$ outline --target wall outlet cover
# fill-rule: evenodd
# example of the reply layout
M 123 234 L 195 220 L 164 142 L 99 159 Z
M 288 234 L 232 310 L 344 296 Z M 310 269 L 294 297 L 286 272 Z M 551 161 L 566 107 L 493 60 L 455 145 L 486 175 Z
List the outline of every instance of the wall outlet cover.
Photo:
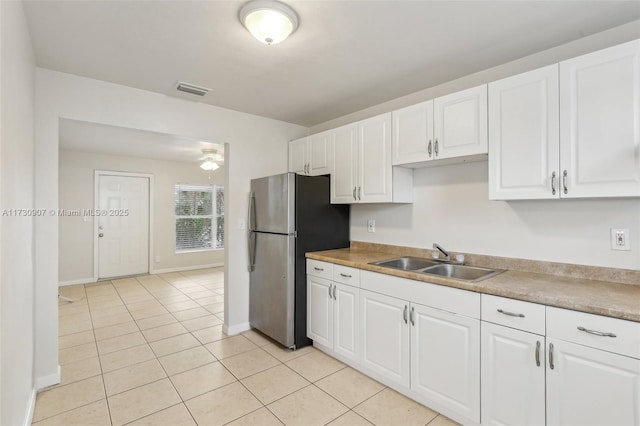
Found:
M 610 238 L 611 242 L 611 249 L 616 250 L 631 251 L 630 242 L 629 229 L 611 228 Z
M 369 219 L 367 222 L 367 231 L 370 233 L 375 233 L 375 219 Z

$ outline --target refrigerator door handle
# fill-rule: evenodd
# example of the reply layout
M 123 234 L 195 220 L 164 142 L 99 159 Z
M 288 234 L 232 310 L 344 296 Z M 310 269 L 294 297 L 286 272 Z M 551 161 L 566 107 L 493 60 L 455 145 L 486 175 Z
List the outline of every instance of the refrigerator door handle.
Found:
M 257 240 L 255 232 L 248 231 L 248 240 L 247 244 L 248 248 L 248 263 L 247 267 L 249 272 L 253 272 L 255 267 L 256 240 Z
M 255 218 L 256 214 L 255 203 L 255 192 L 251 191 L 249 194 L 247 221 L 248 230 L 249 232 L 255 230 Z

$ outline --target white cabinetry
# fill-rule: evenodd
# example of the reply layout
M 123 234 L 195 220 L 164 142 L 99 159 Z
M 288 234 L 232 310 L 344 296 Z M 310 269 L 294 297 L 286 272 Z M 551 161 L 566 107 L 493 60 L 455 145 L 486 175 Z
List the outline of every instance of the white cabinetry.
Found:
M 320 346 L 342 360 L 355 362 L 359 360 L 359 288 L 353 284 L 358 284 L 355 280 L 349 284 L 334 282 L 326 278 L 327 271 L 337 270 L 338 266 L 321 262 L 308 260 L 307 267 L 307 336 L 313 340 L 316 346 Z M 340 273 L 353 278 L 358 272 L 350 273 L 343 266 Z M 325 278 L 313 275 L 317 273 Z M 321 269 L 323 271 L 317 271 L 313 268 Z
M 558 94 L 558 64 L 550 66 L 491 83 L 489 85 L 489 199 L 494 200 L 537 199 L 559 197 L 559 117 Z
M 330 173 L 330 164 L 331 132 L 327 131 L 289 142 L 289 171 L 301 174 L 316 176 Z
M 546 397 L 547 425 L 640 425 L 640 324 L 622 320 L 547 307 L 547 393 Z
M 545 306 L 482 294 L 481 350 L 482 402 L 482 425 L 517 425 L 521 426 L 545 424 L 545 341 L 544 335 L 545 329 Z
M 412 172 L 405 169 L 393 169 L 391 162 L 391 113 L 386 113 L 357 123 L 341 127 L 332 131 L 332 141 L 331 146 L 332 158 L 330 162 L 332 164 L 331 203 L 370 203 L 393 202 L 412 202 Z
M 631 42 L 565 61 L 560 63 L 560 111 L 561 123 L 560 138 L 561 142 L 560 165 L 563 181 L 561 197 L 603 197 L 640 196 L 640 40 Z
M 500 200 L 640 196 L 640 77 L 640 39 L 562 62 L 557 64 L 489 84 L 489 183 L 490 199 Z
M 486 159 L 487 149 L 487 86 L 483 85 L 393 111 L 393 164 L 409 167 L 417 167 L 463 161 Z M 432 160 L 446 160 L 453 160 L 445 162 L 439 161 L 431 163 Z
M 375 378 L 389 385 L 409 390 L 416 399 L 450 415 L 456 415 L 458 420 L 480 423 L 480 348 L 479 295 L 466 291 L 369 272 L 361 271 L 362 350 L 361 369 Z

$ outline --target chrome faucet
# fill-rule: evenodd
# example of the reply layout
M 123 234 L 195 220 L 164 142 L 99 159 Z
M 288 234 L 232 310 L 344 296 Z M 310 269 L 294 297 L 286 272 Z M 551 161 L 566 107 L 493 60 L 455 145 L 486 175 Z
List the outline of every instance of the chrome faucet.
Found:
M 444 254 L 446 262 L 451 260 L 449 252 L 447 251 L 438 244 L 434 242 L 433 247 L 433 248 L 438 250 L 442 253 Z

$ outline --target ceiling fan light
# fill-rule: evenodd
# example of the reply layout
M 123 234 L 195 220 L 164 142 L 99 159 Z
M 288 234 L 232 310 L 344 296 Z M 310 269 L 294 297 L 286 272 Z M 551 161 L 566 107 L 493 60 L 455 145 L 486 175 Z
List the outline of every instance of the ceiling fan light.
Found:
M 261 42 L 267 44 L 276 44 L 281 42 L 297 29 L 298 25 L 298 18 L 294 10 L 285 4 L 274 0 L 253 0 L 242 7 L 240 11 L 240 20 L 243 24 L 254 37 Z
M 213 171 L 218 169 L 219 167 L 219 165 L 215 162 L 210 159 L 206 159 L 200 166 L 201 168 L 206 171 Z

